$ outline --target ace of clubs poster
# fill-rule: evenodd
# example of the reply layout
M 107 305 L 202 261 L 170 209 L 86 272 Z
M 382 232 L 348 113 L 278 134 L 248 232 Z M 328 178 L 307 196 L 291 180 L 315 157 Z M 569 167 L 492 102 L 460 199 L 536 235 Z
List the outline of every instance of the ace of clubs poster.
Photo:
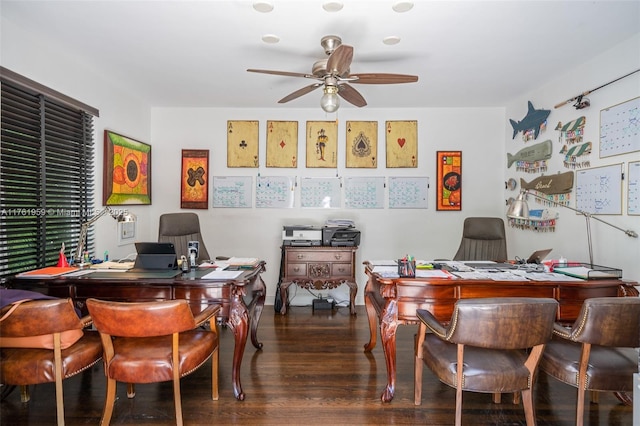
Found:
M 387 168 L 417 168 L 417 121 L 386 121 L 386 164 Z
M 307 140 L 306 149 L 306 166 L 309 168 L 337 168 L 337 123 L 334 121 L 308 121 L 306 136 Z
M 377 122 L 373 121 L 347 121 L 346 136 L 346 168 L 377 168 L 377 141 L 378 129 Z
M 227 140 L 227 167 L 239 167 L 256 168 L 259 166 L 258 153 L 258 121 L 228 121 Z
M 266 152 L 266 167 L 291 168 L 297 168 L 298 129 L 298 123 L 294 121 L 274 121 L 268 120 L 267 125 Z

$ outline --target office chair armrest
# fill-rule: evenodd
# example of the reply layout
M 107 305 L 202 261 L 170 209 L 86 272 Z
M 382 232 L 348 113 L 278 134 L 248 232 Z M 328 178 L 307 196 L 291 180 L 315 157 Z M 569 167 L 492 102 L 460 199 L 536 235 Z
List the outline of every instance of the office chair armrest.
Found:
M 572 337 L 573 333 L 571 328 L 568 328 L 556 322 L 555 324 L 554 322 L 553 336 L 568 340 L 572 340 Z
M 427 329 L 444 339 L 446 335 L 446 329 L 430 312 L 426 310 L 418 309 L 416 312 L 419 320 L 426 325 Z
M 221 308 L 221 305 L 217 304 L 212 304 L 214 305 L 209 305 L 206 309 L 197 314 L 194 318 L 197 326 L 201 325 L 216 315 L 217 315 Z

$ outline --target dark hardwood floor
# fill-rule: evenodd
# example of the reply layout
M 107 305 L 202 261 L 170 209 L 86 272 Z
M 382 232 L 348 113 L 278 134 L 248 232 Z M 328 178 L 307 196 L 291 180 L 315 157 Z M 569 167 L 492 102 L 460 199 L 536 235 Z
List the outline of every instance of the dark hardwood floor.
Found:
M 248 341 L 243 362 L 241 380 L 247 398 L 241 402 L 234 399 L 231 386 L 229 369 L 232 361 L 233 336 L 229 328 L 221 328 L 220 400 L 210 400 L 210 378 L 207 366 L 182 379 L 182 398 L 185 425 L 223 424 L 296 425 L 372 425 L 409 424 L 450 425 L 454 422 L 455 391 L 437 380 L 425 366 L 422 406 L 415 406 L 413 402 L 413 337 L 417 326 L 403 326 L 398 329 L 398 377 L 395 398 L 391 403 L 381 403 L 380 396 L 386 381 L 384 358 L 379 342 L 372 354 L 364 354 L 363 347 L 368 340 L 368 326 L 364 306 L 357 306 L 357 316 L 351 316 L 347 307 L 332 311 L 312 311 L 311 307 L 292 307 L 284 317 L 275 313 L 272 306 L 265 306 L 258 335 L 265 348 L 257 351 Z M 171 382 L 158 384 L 137 385 L 135 399 L 126 398 L 126 385 L 119 384 L 112 424 L 133 425 L 175 425 Z M 100 423 L 105 387 L 102 365 L 98 364 L 93 369 L 64 381 L 66 425 L 94 425 Z M 31 402 L 21 403 L 18 389 L 11 393 L 1 404 L 0 425 L 41 425 L 56 424 L 54 384 L 30 386 Z M 541 374 L 535 389 L 537 424 L 558 426 L 575 424 L 576 389 Z M 463 425 L 525 425 L 522 405 L 513 405 L 509 396 L 503 396 L 501 404 L 492 404 L 491 395 L 464 392 Z M 611 394 L 602 393 L 598 404 L 589 404 L 584 423 L 591 425 L 632 425 L 632 407 L 623 405 Z

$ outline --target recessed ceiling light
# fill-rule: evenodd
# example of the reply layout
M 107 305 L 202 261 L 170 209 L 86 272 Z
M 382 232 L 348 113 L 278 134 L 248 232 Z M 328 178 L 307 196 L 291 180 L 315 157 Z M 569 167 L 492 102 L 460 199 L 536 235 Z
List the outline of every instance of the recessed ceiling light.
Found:
M 253 7 L 256 11 L 264 13 L 267 13 L 272 11 L 274 7 L 272 3 L 264 1 L 260 1 L 262 2 L 255 2 L 253 3 Z
M 262 36 L 262 41 L 266 43 L 273 44 L 277 43 L 281 40 L 280 39 L 277 35 L 271 34 L 266 34 Z
M 328 1 L 323 4 L 323 9 L 328 12 L 336 12 L 340 11 L 343 7 L 343 3 L 338 1 Z
M 400 1 L 395 3 L 392 7 L 393 10 L 399 13 L 407 12 L 413 8 L 414 4 L 413 2 L 405 1 Z
M 383 39 L 383 43 L 387 45 L 394 45 L 399 43 L 401 39 L 397 36 L 388 36 Z

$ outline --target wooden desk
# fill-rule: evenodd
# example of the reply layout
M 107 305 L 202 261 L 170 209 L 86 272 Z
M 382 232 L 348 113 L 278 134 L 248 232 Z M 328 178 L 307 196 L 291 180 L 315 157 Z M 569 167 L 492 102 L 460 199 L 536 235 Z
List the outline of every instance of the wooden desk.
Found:
M 291 284 L 295 284 L 302 288 L 320 290 L 333 289 L 342 284 L 348 285 L 350 289 L 350 313 L 355 315 L 355 299 L 357 291 L 357 284 L 355 278 L 355 253 L 358 247 L 339 247 L 317 246 L 311 247 L 283 246 L 283 275 L 280 286 L 282 305 L 280 313 L 286 315 L 288 296 L 288 288 Z
M 249 325 L 251 326 L 251 339 L 255 348 L 261 349 L 263 344 L 257 341 L 257 330 L 264 303 L 266 288 L 261 276 L 266 267 L 262 262 L 257 268 L 244 271 L 238 278 L 227 280 L 218 280 L 200 279 L 212 269 L 204 269 L 178 275 L 173 278 L 158 278 L 148 277 L 135 279 L 127 278 L 127 272 L 117 272 L 99 273 L 100 278 L 92 278 L 92 274 L 74 277 L 38 278 L 25 278 L 15 277 L 9 281 L 9 287 L 34 291 L 61 298 L 71 297 L 76 307 L 87 315 L 86 298 L 96 298 L 106 300 L 135 302 L 180 299 L 187 299 L 194 313 L 201 312 L 208 304 L 219 303 L 222 307 L 217 320 L 227 324 L 234 334 L 235 340 L 232 373 L 232 381 L 235 398 L 243 401 L 245 397 L 240 380 L 240 369 L 248 335 Z
M 609 297 L 638 296 L 637 283 L 615 279 L 572 281 L 499 281 L 487 280 L 404 278 L 383 278 L 372 272 L 371 264 L 364 262 L 368 279 L 365 289 L 365 301 L 370 331 L 370 341 L 364 346 L 365 352 L 369 352 L 375 347 L 378 327 L 379 327 L 387 371 L 387 384 L 381 396 L 382 402 L 390 402 L 394 396 L 396 376 L 396 330 L 398 325 L 417 324 L 416 309 L 427 309 L 443 322 L 449 321 L 457 300 L 467 298 L 506 297 L 542 297 L 555 298 L 559 303 L 557 321 L 571 323 L 576 319 L 585 299 L 596 297 Z

